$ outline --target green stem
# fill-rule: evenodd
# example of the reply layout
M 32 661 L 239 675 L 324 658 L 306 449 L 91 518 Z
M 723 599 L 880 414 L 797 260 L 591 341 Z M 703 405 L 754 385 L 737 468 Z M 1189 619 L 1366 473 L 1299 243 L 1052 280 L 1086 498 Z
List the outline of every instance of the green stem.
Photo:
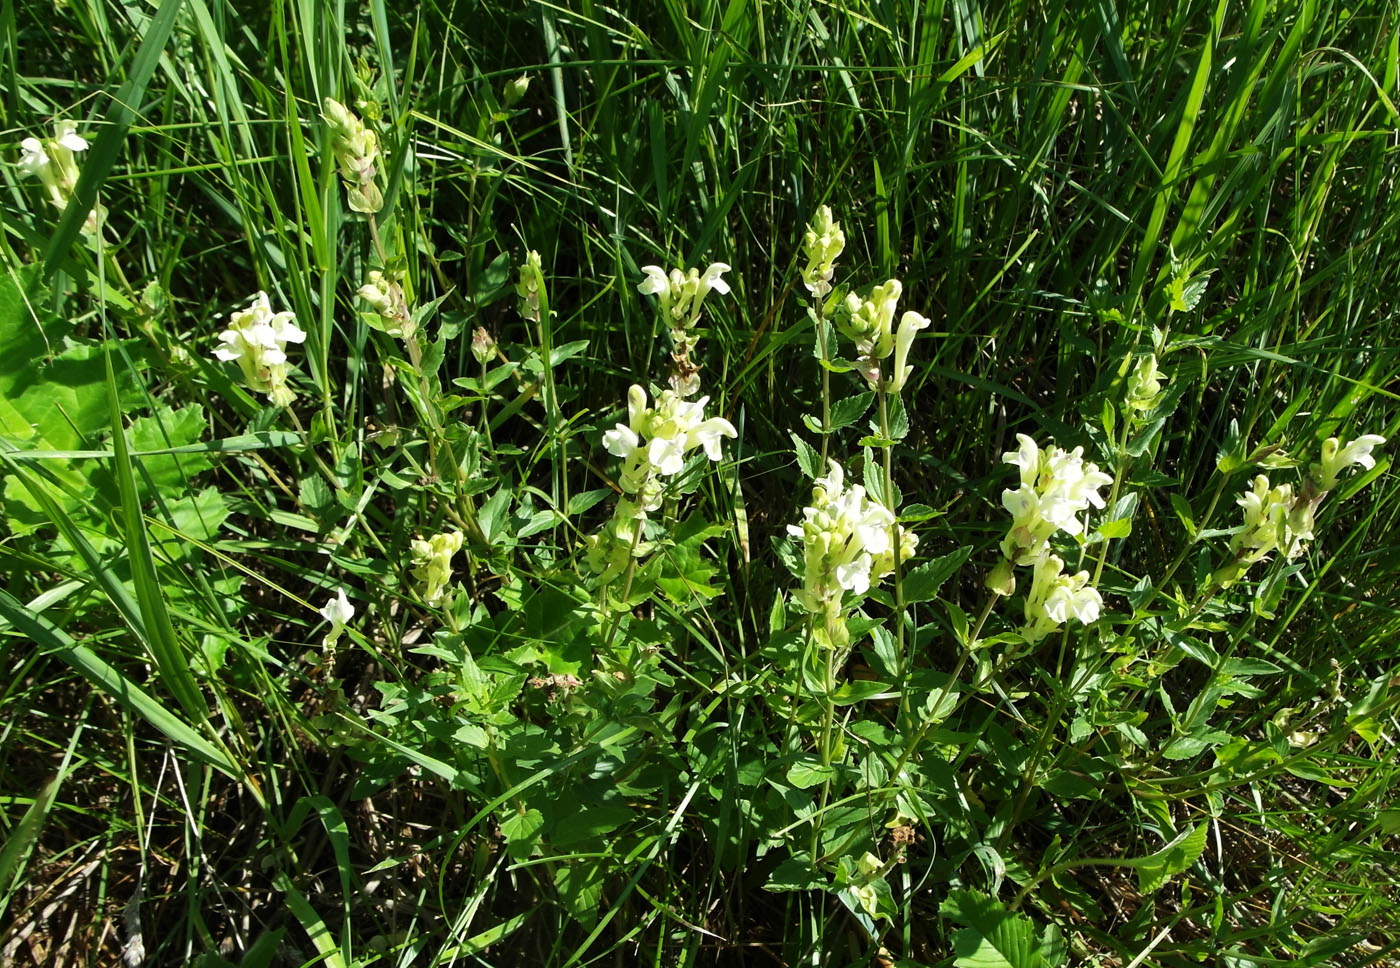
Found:
M 824 298 L 819 295 L 816 298 L 816 320 L 817 338 L 821 363 L 822 379 L 822 425 L 819 473 L 825 474 L 828 462 L 831 407 L 830 369 L 826 365 L 829 361 L 827 341 L 827 328 L 824 315 Z
M 958 662 L 932 707 L 932 711 L 935 715 L 952 688 L 975 648 L 981 631 L 999 595 L 991 594 L 982 609 L 975 624 L 962 648 Z M 914 754 L 934 725 L 941 720 L 936 720 L 931 716 L 920 728 L 913 738 L 905 747 L 891 772 L 891 776 L 897 778 L 910 757 Z
M 637 565 L 635 551 L 640 541 L 644 519 L 639 517 L 634 523 L 632 535 L 628 551 L 628 562 L 624 578 L 622 601 L 624 607 L 629 597 Z M 621 621 L 621 610 L 613 610 L 607 607 L 606 599 L 608 586 L 604 585 L 600 591 L 603 605 L 609 612 L 611 617 L 605 640 L 605 650 L 610 648 Z M 640 487 L 638 493 L 639 499 L 641 492 Z
M 895 611 L 896 667 L 899 683 L 907 683 L 908 673 L 904 631 L 904 616 L 905 610 L 902 569 L 901 529 L 898 520 L 892 464 L 893 445 L 890 441 L 888 406 L 888 392 L 882 380 L 878 388 L 881 435 L 886 442 L 882 450 L 885 505 L 892 515 L 891 532 L 893 563 Z M 901 687 L 897 722 L 904 723 L 908 719 L 908 689 Z

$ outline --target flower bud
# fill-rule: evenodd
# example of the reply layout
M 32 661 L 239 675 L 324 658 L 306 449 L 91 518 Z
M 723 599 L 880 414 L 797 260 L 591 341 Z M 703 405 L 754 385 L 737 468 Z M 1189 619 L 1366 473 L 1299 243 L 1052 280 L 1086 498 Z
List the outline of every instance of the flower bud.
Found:
M 503 87 L 502 100 L 505 106 L 509 108 L 519 102 L 526 92 L 530 83 L 530 77 L 525 74 L 509 82 Z
M 471 346 L 472 354 L 479 364 L 484 366 L 494 355 L 497 348 L 497 344 L 485 328 L 479 326 L 474 331 Z

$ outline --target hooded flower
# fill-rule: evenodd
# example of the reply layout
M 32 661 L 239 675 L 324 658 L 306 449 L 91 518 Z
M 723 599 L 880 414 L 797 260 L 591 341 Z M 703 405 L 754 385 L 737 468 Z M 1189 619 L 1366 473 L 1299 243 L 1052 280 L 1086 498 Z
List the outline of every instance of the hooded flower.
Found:
M 49 139 L 27 138 L 22 141 L 19 167 L 27 174 L 39 178 L 52 205 L 61 212 L 65 210 L 77 184 L 79 172 L 74 153 L 85 151 L 89 146 L 87 141 L 76 133 L 76 124 L 69 120 L 61 120 L 54 123 L 54 136 Z M 97 208 L 87 216 L 83 230 L 89 234 L 96 231 Z
M 436 534 L 427 539 L 412 539 L 411 546 L 413 565 L 413 574 L 422 584 L 422 600 L 429 605 L 437 605 L 443 598 L 446 587 L 451 578 L 453 556 L 463 545 L 463 534 L 453 531 Z
M 648 407 L 646 390 L 635 384 L 628 391 L 628 420 L 603 433 L 603 444 L 609 453 L 623 460 L 619 481 L 623 494 L 609 523 L 598 533 L 586 539 L 586 562 L 606 582 L 620 574 L 633 558 L 642 558 L 652 550 L 652 544 L 641 540 L 641 529 L 649 512 L 660 508 L 666 487 L 666 479 L 683 471 L 687 455 L 699 447 L 712 462 L 722 459 L 721 438 L 737 436 L 731 422 L 719 417 L 705 418 L 704 410 L 708 397 L 689 403 L 673 390 L 662 390 L 652 407 Z
M 1050 537 L 1059 529 L 1073 536 L 1083 533 L 1085 525 L 1078 515 L 1090 506 L 1103 509 L 1105 503 L 1098 493 L 1099 488 L 1111 483 L 1113 479 L 1094 464 L 1083 460 L 1083 447 L 1066 452 L 1052 444 L 1042 451 L 1031 437 L 1018 433 L 1019 449 L 1003 454 L 1002 462 L 1019 467 L 1021 486 L 1003 491 L 1002 504 L 1013 516 L 1013 524 L 1001 546 L 1004 555 L 1016 564 L 1032 564 L 1046 551 Z
M 294 398 L 294 394 L 286 385 L 289 365 L 285 350 L 286 343 L 303 343 L 307 335 L 295 324 L 295 315 L 289 311 L 273 314 L 266 292 L 258 292 L 247 308 L 231 314 L 228 328 L 219 335 L 220 346 L 213 353 L 220 360 L 238 362 L 248 388 L 254 392 L 265 393 L 276 406 L 287 406 Z
M 1371 433 L 1352 440 L 1342 448 L 1337 437 L 1328 438 L 1322 445 L 1320 465 L 1315 465 L 1315 472 L 1322 490 L 1332 490 L 1338 485 L 1340 474 L 1349 466 L 1355 464 L 1366 470 L 1372 469 L 1376 463 L 1371 451 L 1387 442 L 1386 438 Z
M 337 641 L 344 628 L 353 618 L 355 611 L 346 594 L 344 588 L 338 588 L 336 596 L 330 599 L 325 607 L 318 612 L 331 625 L 323 639 L 322 646 L 329 648 Z
M 876 286 L 866 298 L 850 292 L 836 314 L 835 323 L 838 330 L 854 342 L 858 355 L 856 368 L 872 387 L 880 385 L 883 376 L 885 389 L 898 393 L 903 387 L 913 368 L 907 365 L 908 355 L 917 332 L 929 326 L 931 321 L 917 312 L 904 312 L 896 332 L 894 321 L 898 300 L 902 292 L 902 284 L 896 279 L 890 279 L 882 285 Z M 883 375 L 880 363 L 892 354 L 896 354 L 892 372 Z
M 845 592 L 862 595 L 894 569 L 894 516 L 886 507 L 869 499 L 862 485 L 845 486 L 843 468 L 832 459 L 828 475 L 814 482 L 811 505 L 803 509 L 803 524 L 787 526 L 787 532 L 803 541 L 803 587 L 796 599 L 809 613 L 826 615 L 826 632 L 833 642 L 843 645 L 844 627 L 840 605 Z M 901 561 L 912 556 L 917 546 L 917 535 L 899 527 Z
M 1097 620 L 1102 607 L 1102 600 L 1097 590 L 1088 585 L 1089 573 L 1085 570 L 1072 575 L 1063 575 L 1064 561 L 1056 555 L 1046 554 L 1035 561 L 1031 590 L 1027 595 L 1024 608 L 1026 623 L 1022 633 L 1030 644 L 1035 644 L 1073 617 L 1082 624 L 1089 624 Z
M 1240 558 L 1249 563 L 1260 560 L 1276 550 L 1290 559 L 1299 555 L 1313 538 L 1311 503 L 1295 496 L 1291 485 L 1285 483 L 1273 488 L 1265 474 L 1254 478 L 1252 489 L 1242 494 L 1236 503 L 1243 509 L 1244 526 L 1231 540 L 1231 549 Z
M 690 403 L 671 390 L 664 390 L 657 396 L 654 408 L 646 405 L 646 391 L 634 384 L 628 392 L 628 422 L 603 433 L 603 443 L 608 452 L 624 460 L 621 484 L 627 494 L 638 495 L 649 478 L 673 476 L 682 470 L 688 453 L 699 446 L 712 462 L 721 459 L 720 438 L 737 436 L 731 422 L 721 417 L 705 418 L 704 409 L 708 396 Z M 656 504 L 648 504 L 648 511 L 659 507 L 659 493 L 655 495 Z
M 688 270 L 672 269 L 668 275 L 660 266 L 650 265 L 642 268 L 647 277 L 636 287 L 641 294 L 657 296 L 659 308 L 676 346 L 676 354 L 687 354 L 694 348 L 695 338 L 692 332 L 699 320 L 703 302 L 711 291 L 726 294 L 730 292 L 730 286 L 721 276 L 731 268 L 726 264 L 717 262 L 709 265 L 703 274 L 695 267 Z

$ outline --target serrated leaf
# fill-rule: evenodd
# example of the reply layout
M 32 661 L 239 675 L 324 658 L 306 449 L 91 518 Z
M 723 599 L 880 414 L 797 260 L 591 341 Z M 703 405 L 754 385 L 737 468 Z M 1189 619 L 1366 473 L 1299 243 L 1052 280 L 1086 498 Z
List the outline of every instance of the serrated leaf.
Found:
M 909 604 L 934 600 L 941 585 L 958 572 L 970 555 L 971 546 L 965 546 L 948 554 L 921 564 L 909 570 L 905 575 L 903 581 L 904 601 Z
M 1207 828 L 1206 824 L 1200 824 L 1180 834 L 1161 849 L 1150 856 L 1133 861 L 1130 866 L 1137 867 L 1140 893 L 1148 894 L 1158 889 L 1170 878 L 1188 870 L 1203 854 L 1206 846 Z
M 907 410 L 901 398 L 891 395 L 887 403 L 889 436 L 896 441 L 904 439 L 908 434 L 910 427 L 910 422 Z
M 1041 957 L 1033 923 L 1027 917 L 1009 911 L 1001 901 L 976 891 L 961 890 L 950 893 L 939 909 L 942 915 L 967 927 L 954 933 L 952 938 L 956 968 L 1040 968 Z
M 873 391 L 867 391 L 838 401 L 831 407 L 831 425 L 829 429 L 833 431 L 843 429 L 855 423 L 869 408 L 876 395 Z
M 817 451 L 800 438 L 795 432 L 791 432 L 790 436 L 793 442 L 798 463 L 801 470 L 808 478 L 814 480 L 822 476 L 824 469 L 820 467 L 820 459 Z

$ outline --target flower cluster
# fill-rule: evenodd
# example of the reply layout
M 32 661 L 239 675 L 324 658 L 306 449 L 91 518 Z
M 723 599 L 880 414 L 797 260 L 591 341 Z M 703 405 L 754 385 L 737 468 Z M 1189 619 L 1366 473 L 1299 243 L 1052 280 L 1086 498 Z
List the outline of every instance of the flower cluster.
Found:
M 543 279 L 541 257 L 537 251 L 532 250 L 527 253 L 525 261 L 518 269 L 518 280 L 515 290 L 519 301 L 518 310 L 525 320 L 537 323 L 541 322 L 541 310 L 540 289 Z
M 603 434 L 603 443 L 608 452 L 623 462 L 618 484 L 624 494 L 608 527 L 588 540 L 588 560 L 593 570 L 608 578 L 618 575 L 630 558 L 643 556 L 648 549 L 640 541 L 640 527 L 649 512 L 660 507 L 666 480 L 682 471 L 688 453 L 700 447 L 711 461 L 721 460 L 721 438 L 737 436 L 734 426 L 722 417 L 705 418 L 704 411 L 708 396 L 689 403 L 673 390 L 663 390 L 649 408 L 645 389 L 634 384 L 628 392 L 628 420 Z
M 378 270 L 371 270 L 368 274 L 366 283 L 358 290 L 357 295 L 371 305 L 384 322 L 379 326 L 389 335 L 409 339 L 417 328 L 411 316 L 404 291 L 398 281 Z
M 1113 479 L 1092 463 L 1084 461 L 1082 446 L 1066 452 L 1052 444 L 1042 451 L 1029 435 L 1018 434 L 1019 449 L 1002 454 L 1002 462 L 1019 467 L 1020 487 L 1003 491 L 1002 504 L 1013 515 L 1013 523 L 1000 548 L 1007 559 L 1017 565 L 1033 564 L 1047 553 L 1049 538 L 1059 530 L 1076 537 L 1084 532 L 1085 526 L 1079 515 L 1089 507 L 1104 508 L 1104 502 L 1098 493 L 1099 488 L 1111 483 Z
M 1022 633 L 1029 644 L 1034 644 L 1065 623 L 1072 616 L 1084 625 L 1097 621 L 1103 603 L 1099 592 L 1088 584 L 1090 576 L 1088 571 L 1081 571 L 1073 575 L 1063 575 L 1064 561 L 1054 554 L 1047 554 L 1035 560 L 1031 588 L 1025 599 L 1024 612 L 1026 623 Z
M 658 266 L 652 265 L 642 267 L 646 277 L 637 287 L 640 294 L 657 296 L 659 309 L 673 341 L 671 387 L 681 397 L 691 396 L 699 390 L 698 367 L 690 358 L 699 340 L 694 331 L 699 320 L 703 302 L 711 291 L 727 294 L 731 287 L 721 276 L 731 268 L 726 264 L 717 262 L 710 265 L 702 275 L 695 267 L 688 270 L 674 269 L 668 274 Z
M 383 198 L 376 184 L 376 163 L 379 151 L 378 136 L 365 125 L 361 119 L 344 105 L 331 98 L 325 98 L 322 117 L 330 127 L 331 143 L 342 177 L 347 186 L 349 207 L 355 211 L 368 214 L 377 213 L 383 206 Z
M 65 211 L 80 175 L 74 154 L 88 149 L 88 142 L 76 133 L 76 123 L 66 120 L 54 123 L 54 137 L 49 139 L 27 138 L 22 141 L 19 166 L 23 171 L 40 179 L 51 204 L 61 212 Z M 83 231 L 90 234 L 96 232 L 98 211 L 94 209 L 85 219 Z
M 1295 495 L 1291 485 L 1285 484 L 1271 487 L 1268 477 L 1261 474 L 1254 477 L 1252 489 L 1242 494 L 1236 503 L 1243 509 L 1244 525 L 1231 539 L 1231 549 L 1238 557 L 1251 563 L 1260 560 L 1277 551 L 1290 559 L 1299 555 L 1313 538 L 1312 532 L 1314 505 L 1312 501 L 1299 499 L 1302 495 Z
M 1165 375 L 1158 368 L 1158 362 L 1155 354 L 1149 354 L 1139 359 L 1128 379 L 1125 400 L 1126 411 L 1131 419 L 1138 419 L 1140 415 L 1152 410 L 1157 407 L 1165 393 L 1160 380 Z
M 1096 620 L 1103 603 L 1097 591 L 1089 585 L 1089 573 L 1063 574 L 1064 561 L 1050 551 L 1049 540 L 1059 530 L 1075 537 L 1084 533 L 1087 527 L 1080 515 L 1090 507 L 1105 507 L 1098 490 L 1113 479 L 1083 457 L 1082 446 L 1067 452 L 1052 444 L 1042 450 L 1030 436 L 1018 433 L 1019 449 L 1002 454 L 1002 462 L 1019 468 L 1020 486 L 1003 490 L 1002 505 L 1013 515 L 1012 525 L 1000 546 L 1004 557 L 988 579 L 988 586 L 998 595 L 1012 595 L 1015 590 L 1014 566 L 1033 566 L 1032 585 L 1024 601 L 1025 625 L 1021 633 L 1032 645 L 1073 616 L 1084 624 Z
M 254 392 L 265 393 L 275 406 L 288 406 L 296 396 L 286 384 L 289 366 L 285 350 L 286 343 L 304 343 L 307 334 L 297 326 L 293 312 L 273 313 L 266 292 L 258 292 L 247 308 L 231 314 L 228 328 L 219 334 L 220 345 L 213 353 L 220 360 L 238 362 L 248 388 Z
M 823 204 L 804 232 L 804 252 L 808 262 L 802 273 L 803 285 L 817 298 L 824 298 L 832 289 L 831 281 L 834 275 L 834 262 L 844 249 L 845 237 L 839 222 L 834 221 L 831 209 Z
M 900 393 L 913 368 L 907 365 L 907 357 L 917 332 L 929 326 L 931 321 L 917 312 L 907 311 L 902 315 L 897 331 L 894 326 L 894 317 L 903 285 L 896 279 L 891 279 L 877 286 L 864 298 L 850 292 L 838 308 L 835 321 L 838 330 L 854 342 L 859 355 L 855 367 L 872 387 L 881 387 L 895 393 Z M 881 363 L 893 352 L 895 358 L 891 372 L 882 378 Z
M 463 535 L 456 531 L 435 534 L 427 539 L 412 539 L 411 546 L 414 576 L 422 585 L 422 598 L 427 605 L 436 605 L 442 600 L 452 572 L 451 558 L 463 545 Z
M 1288 483 L 1273 486 L 1266 475 L 1260 474 L 1253 479 L 1251 490 L 1244 492 L 1236 501 L 1243 511 L 1243 526 L 1230 538 L 1231 560 L 1214 574 L 1214 580 L 1221 585 L 1228 585 L 1242 576 L 1251 565 L 1276 552 L 1291 560 L 1301 554 L 1314 537 L 1313 529 L 1316 512 L 1326 494 L 1338 486 L 1342 472 L 1353 464 L 1369 470 L 1375 466 L 1374 449 L 1385 443 L 1385 438 L 1368 433 L 1342 446 L 1338 438 L 1329 438 L 1322 444 L 1320 461 L 1311 466 L 1309 475 L 1297 490 Z
M 869 499 L 862 485 L 846 487 L 842 467 L 832 459 L 827 476 L 814 482 L 811 506 L 804 508 L 802 525 L 788 525 L 788 532 L 803 542 L 803 586 L 796 599 L 811 614 L 825 616 L 824 637 L 829 644 L 839 647 L 848 643 L 841 603 L 847 591 L 859 596 L 894 570 L 896 520 L 891 510 Z M 900 560 L 911 558 L 917 546 L 917 535 L 898 526 Z

